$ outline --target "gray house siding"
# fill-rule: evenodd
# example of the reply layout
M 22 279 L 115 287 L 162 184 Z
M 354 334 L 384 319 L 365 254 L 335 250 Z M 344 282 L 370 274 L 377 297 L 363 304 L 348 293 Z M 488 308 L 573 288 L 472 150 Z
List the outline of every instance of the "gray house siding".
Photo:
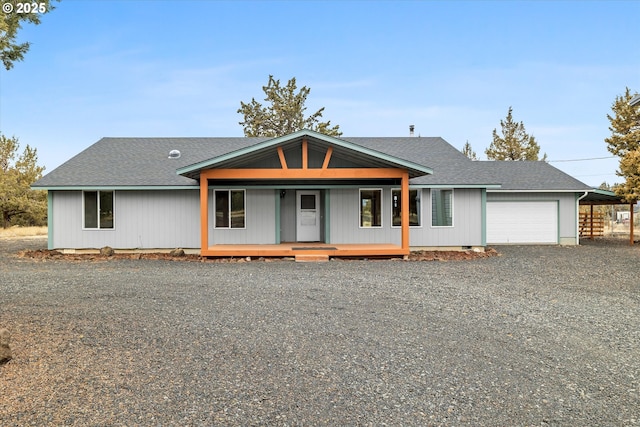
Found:
M 106 246 L 123 249 L 187 248 L 199 248 L 200 221 L 199 214 L 199 190 L 170 191 L 116 191 L 114 202 L 115 219 L 113 229 L 91 230 L 83 228 L 83 191 L 52 191 L 53 210 L 52 227 L 52 248 L 100 248 Z
M 573 245 L 578 244 L 577 235 L 577 204 L 576 193 L 572 192 L 550 192 L 542 193 L 524 192 L 520 193 L 516 192 L 487 192 L 487 202 L 501 202 L 509 201 L 513 202 L 528 201 L 557 201 L 559 210 L 558 215 L 558 243 L 564 245 Z
M 294 242 L 296 239 L 296 194 L 295 190 L 285 190 L 283 195 L 280 199 L 281 208 L 280 209 L 281 221 L 280 219 L 281 234 L 280 238 L 281 242 Z
M 482 191 L 478 189 L 454 189 L 454 219 L 452 227 L 432 227 L 431 222 L 430 189 L 422 189 L 420 197 L 421 225 L 410 228 L 410 246 L 415 248 L 420 247 L 447 247 L 482 246 Z M 401 244 L 401 227 L 391 227 L 391 191 L 393 187 L 382 187 L 382 228 L 360 228 L 359 223 L 359 188 L 339 189 L 332 189 L 330 193 L 330 229 L 331 243 L 386 243 Z
M 449 247 L 482 246 L 482 189 L 459 189 L 455 188 L 453 192 L 453 227 L 432 227 L 432 218 L 430 189 L 424 189 L 421 197 L 422 219 L 422 228 L 410 228 L 410 246 L 415 247 Z
M 113 229 L 97 230 L 83 229 L 83 191 L 52 191 L 51 248 L 98 248 L 106 246 L 122 249 L 200 248 L 199 190 L 185 190 L 158 190 L 150 191 L 116 190 L 115 195 L 115 221 Z M 210 221 L 209 244 L 276 244 L 277 198 L 280 198 L 280 225 L 282 241 L 295 241 L 295 190 L 288 189 L 283 199 L 275 189 L 246 189 L 246 227 L 242 229 L 222 229 L 214 227 L 214 196 L 211 188 L 209 198 L 209 215 Z M 410 244 L 411 248 L 483 246 L 482 189 L 453 189 L 453 227 L 433 227 L 431 223 L 431 207 L 430 188 L 420 189 L 421 226 L 410 228 Z M 382 186 L 382 201 L 382 228 L 361 228 L 359 224 L 359 188 L 333 188 L 328 191 L 329 211 L 328 231 L 329 243 L 386 243 L 401 244 L 401 227 L 391 227 L 391 190 L 398 187 Z M 576 193 L 541 193 L 487 192 L 487 201 L 557 201 L 559 208 L 558 222 L 560 244 L 576 244 Z
M 360 228 L 359 188 L 331 189 L 330 194 L 330 235 L 331 243 L 356 243 L 360 244 L 383 243 L 401 244 L 401 228 L 391 227 L 391 187 L 371 187 L 382 189 L 382 227 Z
M 245 228 L 241 229 L 233 229 L 215 228 L 215 214 L 213 204 L 214 203 L 213 190 L 210 190 L 209 199 L 209 216 L 210 220 L 209 239 L 209 244 L 272 244 L 276 243 L 276 215 L 275 200 L 276 194 L 273 189 L 247 189 L 245 197 Z M 199 239 L 199 230 L 197 234 Z

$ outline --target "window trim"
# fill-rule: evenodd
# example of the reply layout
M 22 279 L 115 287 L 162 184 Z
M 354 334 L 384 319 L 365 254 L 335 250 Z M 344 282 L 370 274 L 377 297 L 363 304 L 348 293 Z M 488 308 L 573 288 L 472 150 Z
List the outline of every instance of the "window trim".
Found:
M 225 230 L 243 230 L 247 229 L 247 216 L 246 189 L 243 188 L 239 189 L 231 189 L 219 188 L 217 189 L 213 189 L 213 195 L 212 199 L 213 207 L 213 214 L 214 218 L 213 225 L 214 229 Z M 231 206 L 231 192 L 243 192 L 244 219 L 244 227 L 232 227 Z M 228 212 L 228 225 L 223 227 L 217 225 L 216 216 L 216 210 L 217 206 L 216 201 L 216 192 L 223 192 L 226 191 L 228 195 L 227 214 Z
M 413 225 L 409 224 L 409 228 L 423 228 L 423 218 L 422 197 L 423 193 L 422 188 L 409 188 L 409 192 L 413 191 L 417 191 L 419 195 L 417 198 L 418 202 L 418 217 L 419 225 Z M 402 227 L 401 225 L 393 225 L 393 192 L 398 190 L 401 194 L 401 188 L 391 188 L 391 228 L 395 228 L 398 229 Z
M 430 228 L 453 228 L 455 225 L 455 193 L 454 188 L 430 188 L 430 213 L 431 219 L 430 224 L 431 222 Z M 443 191 L 451 191 L 451 225 L 433 225 L 433 198 L 434 190 Z
M 82 190 L 82 230 L 93 231 L 112 231 L 116 229 L 116 190 Z M 112 206 L 113 216 L 112 223 L 113 221 L 112 227 L 108 228 L 100 226 L 100 193 L 112 193 Z M 97 227 L 86 227 L 86 200 L 85 193 L 96 193 Z
M 358 225 L 360 229 L 379 229 L 384 227 L 384 192 L 382 188 L 359 188 L 358 207 Z M 362 191 L 380 191 L 380 225 L 367 227 L 362 225 Z

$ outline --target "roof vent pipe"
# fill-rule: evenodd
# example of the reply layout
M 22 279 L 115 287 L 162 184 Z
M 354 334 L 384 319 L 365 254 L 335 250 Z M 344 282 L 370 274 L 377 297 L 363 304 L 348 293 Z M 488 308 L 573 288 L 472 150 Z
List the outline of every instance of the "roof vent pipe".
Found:
M 409 127 L 410 137 L 413 137 L 414 135 L 414 130 L 415 126 L 414 125 L 410 125 Z

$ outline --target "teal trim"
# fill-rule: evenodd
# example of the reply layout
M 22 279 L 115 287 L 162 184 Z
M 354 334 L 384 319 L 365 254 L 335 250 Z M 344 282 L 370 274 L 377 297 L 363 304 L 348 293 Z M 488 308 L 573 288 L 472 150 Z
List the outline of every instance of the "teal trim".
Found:
M 313 190 L 336 189 L 361 188 L 375 188 L 388 187 L 388 185 L 380 186 L 382 185 L 360 185 L 356 186 L 352 185 L 280 185 L 276 187 L 274 186 L 249 186 L 243 185 L 231 186 L 227 185 L 219 187 L 215 187 L 209 184 L 209 188 L 240 189 L 257 189 L 268 190 L 272 189 L 281 190 Z
M 592 190 L 586 190 L 589 191 L 591 193 L 599 194 L 600 195 L 604 195 L 612 197 L 616 197 L 616 194 L 613 192 L 608 190 L 598 189 L 594 189 Z M 580 197 L 581 195 L 576 194 L 577 197 Z
M 30 187 L 34 190 L 61 191 L 88 191 L 109 190 L 132 191 L 143 191 L 152 190 L 156 191 L 165 190 L 200 190 L 199 185 L 179 186 L 131 186 L 63 186 L 41 187 Z M 295 189 L 356 188 L 350 185 L 320 185 L 293 185 L 281 185 L 275 186 L 271 185 L 251 186 L 242 185 L 234 186 L 224 186 L 224 188 L 273 189 Z M 501 186 L 492 184 L 486 185 L 415 185 L 410 183 L 411 188 L 484 188 L 491 189 L 498 188 Z M 378 188 L 380 185 L 372 185 L 372 188 Z M 367 187 L 359 185 L 358 188 L 362 188 Z M 209 185 L 210 189 L 214 186 Z
M 281 241 L 281 207 L 280 194 L 280 190 L 275 189 L 274 193 L 275 201 L 275 243 L 280 245 Z
M 392 163 L 398 166 L 425 174 L 433 174 L 432 169 L 416 163 L 402 159 L 340 139 L 322 134 L 314 131 L 304 129 L 285 136 L 274 138 L 230 153 L 177 169 L 176 174 L 182 175 L 203 169 L 210 168 L 222 162 L 240 157 L 254 152 L 283 144 L 306 136 L 337 146 Z
M 48 234 L 47 241 L 48 239 L 47 246 L 50 251 L 53 249 L 53 234 L 54 230 L 53 223 L 53 194 L 50 190 L 47 193 L 47 222 Z
M 561 225 L 560 223 L 561 219 L 560 200 L 557 200 L 557 225 L 556 223 L 557 231 L 557 244 L 560 244 L 561 240 L 561 229 L 560 231 Z
M 239 185 L 233 186 L 225 185 L 224 188 L 235 189 L 233 188 L 252 189 L 330 189 L 359 188 L 376 188 L 392 186 L 394 188 L 399 188 L 397 184 L 393 185 L 389 184 L 382 185 L 378 184 L 364 185 L 354 185 L 350 184 L 338 185 L 339 184 L 331 185 L 322 185 L 324 184 L 308 185 L 292 184 L 290 185 L 254 185 L 250 186 L 244 185 Z M 487 186 L 476 186 L 462 185 L 458 186 L 454 185 L 415 185 L 410 183 L 410 189 L 428 189 L 432 188 L 439 189 L 487 189 L 493 187 Z M 212 184 L 208 187 L 212 188 Z
M 486 210 L 487 202 L 487 194 L 486 189 L 482 189 L 481 194 L 481 246 L 487 246 L 487 240 L 486 236 L 487 232 L 487 214 Z
M 325 243 L 331 243 L 330 234 L 330 190 L 326 189 L 324 193 L 325 217 Z
M 501 188 L 501 184 L 452 184 L 454 185 L 446 184 L 413 184 L 410 179 L 410 184 L 411 188 L 442 189 L 493 189 L 497 189 Z
M 59 191 L 88 191 L 111 190 L 200 190 L 200 185 L 178 186 L 137 186 L 133 185 L 121 186 L 62 186 L 40 187 L 31 187 L 31 189 L 36 190 Z

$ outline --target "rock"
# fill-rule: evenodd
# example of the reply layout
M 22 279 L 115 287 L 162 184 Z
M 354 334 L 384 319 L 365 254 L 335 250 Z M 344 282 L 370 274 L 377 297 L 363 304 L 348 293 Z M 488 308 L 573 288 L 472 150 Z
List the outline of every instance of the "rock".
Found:
M 0 364 L 6 363 L 12 359 L 12 355 L 10 345 L 9 346 L 10 340 L 10 332 L 6 329 L 0 329 Z
M 170 251 L 169 255 L 173 257 L 181 257 L 185 256 L 185 254 L 184 250 L 180 248 L 177 248 Z
M 115 252 L 114 252 L 113 248 L 109 247 L 110 246 L 106 246 L 100 249 L 100 255 L 106 256 L 108 257 L 113 256 Z

